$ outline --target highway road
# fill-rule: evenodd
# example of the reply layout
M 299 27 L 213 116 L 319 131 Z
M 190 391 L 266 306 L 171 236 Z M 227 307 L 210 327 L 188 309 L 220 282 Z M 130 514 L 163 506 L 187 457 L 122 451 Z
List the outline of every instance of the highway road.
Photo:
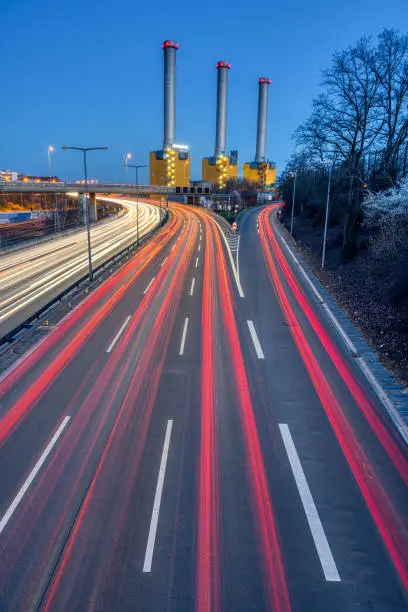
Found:
M 45 241 L 1 255 L 0 264 L 0 339 L 49 302 L 53 298 L 86 274 L 88 269 L 87 233 L 85 228 L 74 233 L 68 233 L 52 240 Z M 91 227 L 92 266 L 96 267 L 136 240 L 136 230 L 137 212 L 136 201 L 102 196 L 102 200 L 120 203 L 126 210 L 122 216 L 101 223 Z M 139 214 L 139 236 L 141 237 L 159 224 L 159 209 L 154 205 L 140 201 Z
M 65 318 L 58 327 L 0 379 L 0 610 L 212 612 L 231 611 L 316 612 L 407 611 L 408 563 L 408 465 L 405 441 L 352 357 L 282 242 L 275 219 L 276 205 L 254 210 L 242 216 L 239 243 L 223 232 L 223 225 L 205 210 L 172 204 L 170 220 L 152 240 Z

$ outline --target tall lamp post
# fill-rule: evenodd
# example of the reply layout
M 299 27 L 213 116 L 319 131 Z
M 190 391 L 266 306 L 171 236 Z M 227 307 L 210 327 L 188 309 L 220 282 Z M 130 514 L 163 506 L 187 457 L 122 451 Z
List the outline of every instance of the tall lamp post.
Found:
M 89 280 L 92 281 L 93 279 L 92 258 L 91 253 L 90 219 L 89 216 L 89 210 L 87 198 L 88 194 L 87 162 L 87 158 L 86 156 L 88 151 L 101 150 L 107 150 L 107 147 L 86 147 L 62 146 L 62 150 L 74 150 L 83 152 L 84 166 L 84 191 L 85 201 L 87 233 L 88 243 L 88 252 L 89 274 Z
M 49 145 L 48 148 L 47 152 L 48 154 L 48 172 L 49 180 L 51 183 L 51 153 L 55 150 L 53 146 Z
M 128 166 L 131 164 L 128 164 L 128 160 L 132 158 L 132 157 L 131 153 L 126 153 L 125 158 L 126 177 L 126 185 L 128 182 Z
M 328 223 L 329 215 L 330 197 L 331 185 L 332 171 L 334 163 L 329 166 L 329 170 L 328 183 L 326 200 L 325 221 L 324 229 L 323 246 L 322 253 L 321 270 L 323 270 L 325 265 L 326 245 L 327 237 Z
M 294 180 L 293 185 L 293 189 L 292 206 L 291 215 L 290 234 L 293 235 L 293 231 L 294 213 L 295 200 L 296 184 L 297 173 L 295 172 L 291 172 L 290 175 Z
M 47 150 L 48 158 L 48 172 L 49 182 L 51 183 L 52 174 L 51 173 L 51 155 L 55 150 L 53 146 L 49 145 Z M 56 213 L 54 216 L 54 228 L 55 226 L 57 233 L 59 230 L 59 223 L 58 212 L 57 199 L 57 195 L 55 194 L 55 198 L 54 202 L 56 211 Z
M 139 245 L 139 207 L 138 196 L 139 198 L 138 191 L 139 182 L 138 177 L 138 170 L 141 168 L 145 168 L 149 166 L 145 165 L 140 165 L 126 164 L 126 165 L 135 169 L 136 179 L 136 195 L 137 203 L 136 201 L 137 211 L 137 245 Z

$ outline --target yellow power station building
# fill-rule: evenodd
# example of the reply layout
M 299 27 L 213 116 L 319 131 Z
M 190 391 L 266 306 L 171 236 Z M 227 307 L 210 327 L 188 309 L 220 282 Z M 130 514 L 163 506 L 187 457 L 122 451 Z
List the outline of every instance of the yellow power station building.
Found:
M 183 150 L 179 150 L 172 147 L 166 147 L 166 149 L 150 152 L 150 184 L 162 186 L 186 186 L 190 185 L 190 152 Z
M 228 180 L 238 180 L 238 155 L 237 151 L 231 151 L 229 156 L 225 155 L 215 156 L 203 158 L 202 163 L 202 180 L 210 182 L 217 186 L 217 188 L 222 189 L 225 187 Z
M 252 182 L 260 185 L 263 187 L 268 187 L 272 185 L 276 182 L 276 172 L 277 174 L 276 163 L 267 161 L 269 162 L 248 162 L 243 164 L 243 175 L 244 181 Z

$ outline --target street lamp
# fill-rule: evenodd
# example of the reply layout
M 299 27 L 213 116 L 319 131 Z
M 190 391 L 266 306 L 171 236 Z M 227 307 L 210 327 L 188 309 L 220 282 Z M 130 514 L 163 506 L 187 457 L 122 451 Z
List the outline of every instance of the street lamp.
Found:
M 297 173 L 295 172 L 291 172 L 290 175 L 294 180 L 293 187 L 292 207 L 291 214 L 291 219 L 290 232 L 292 236 L 293 234 L 293 229 L 294 213 L 295 197 L 296 187 L 296 183 Z
M 87 167 L 87 160 L 86 155 L 88 151 L 101 150 L 107 150 L 107 147 L 86 147 L 62 146 L 62 150 L 74 150 L 83 152 L 84 162 L 84 188 L 86 216 L 87 233 L 88 243 L 88 252 L 89 274 L 89 280 L 92 281 L 93 279 L 92 258 L 91 255 L 91 243 L 90 228 L 89 209 L 87 200 L 88 190 Z
M 126 176 L 126 185 L 128 181 L 128 160 L 132 158 L 132 155 L 130 153 L 126 153 L 125 158 Z
M 53 146 L 49 145 L 48 148 L 47 153 L 48 151 L 48 172 L 49 180 L 51 183 L 51 153 L 55 150 Z
M 332 177 L 332 173 L 334 166 L 336 162 L 336 159 L 334 159 L 333 163 L 329 164 L 329 172 L 327 194 L 326 201 L 325 222 L 324 229 L 323 246 L 322 253 L 321 270 L 323 270 L 325 265 L 326 245 L 328 225 L 329 216 L 330 198 L 331 185 Z
M 47 150 L 48 158 L 48 172 L 49 182 L 51 183 L 52 178 L 51 171 L 51 153 L 55 152 L 54 146 L 50 145 Z M 56 211 L 56 215 L 54 215 L 54 228 L 55 226 L 58 233 L 59 229 L 58 207 L 57 202 L 57 196 L 55 193 L 55 198 L 54 202 Z
M 138 187 L 139 183 L 138 178 L 138 170 L 141 168 L 145 168 L 149 166 L 145 165 L 140 165 L 126 164 L 126 168 L 127 166 L 131 167 L 135 169 L 136 179 L 136 195 L 137 203 L 136 201 L 137 209 L 137 247 L 139 244 L 139 212 L 138 191 Z

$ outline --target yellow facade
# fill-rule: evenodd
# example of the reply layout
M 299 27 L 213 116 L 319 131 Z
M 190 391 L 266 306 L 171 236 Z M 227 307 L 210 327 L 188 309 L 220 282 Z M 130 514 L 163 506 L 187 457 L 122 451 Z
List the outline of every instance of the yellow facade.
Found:
M 202 180 L 211 182 L 220 189 L 224 188 L 228 180 L 238 180 L 238 162 L 237 158 L 234 158 L 235 163 L 227 156 L 217 158 L 211 157 L 203 158 L 202 163 Z
M 274 184 L 276 181 L 276 174 L 277 172 L 276 165 L 269 162 L 253 163 L 248 162 L 243 164 L 243 176 L 244 180 L 263 185 L 268 186 Z
M 169 149 L 165 151 L 156 151 L 150 152 L 150 184 L 161 186 L 179 186 L 181 187 L 190 185 L 190 153 L 179 152 L 173 149 Z

